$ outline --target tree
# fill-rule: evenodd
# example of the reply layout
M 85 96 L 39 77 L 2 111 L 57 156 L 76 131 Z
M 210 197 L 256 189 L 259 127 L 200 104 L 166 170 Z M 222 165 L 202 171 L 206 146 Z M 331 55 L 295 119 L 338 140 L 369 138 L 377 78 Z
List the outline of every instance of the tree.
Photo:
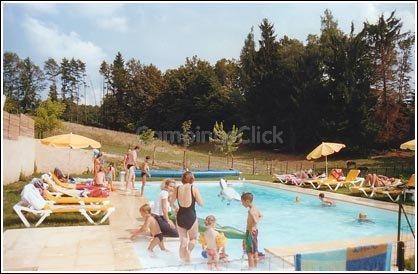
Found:
M 395 17 L 395 11 L 386 19 L 382 13 L 376 24 L 365 23 L 364 27 L 371 57 L 375 69 L 372 86 L 378 97 L 376 109 L 376 116 L 381 125 L 377 140 L 379 143 L 399 143 L 407 131 L 407 120 L 404 114 L 403 107 L 399 99 L 402 95 L 403 90 L 406 85 L 404 72 L 408 66 L 405 61 L 401 59 L 401 64 L 398 63 L 399 58 L 397 48 L 398 44 L 405 49 L 400 51 L 408 55 L 408 46 L 410 37 L 408 33 L 401 33 L 402 24 L 400 19 Z M 403 79 L 397 79 L 397 76 L 403 77 Z M 400 64 L 400 70 L 396 71 Z M 401 90 L 396 89 L 401 87 Z
M 242 90 L 242 94 L 248 93 L 250 89 L 253 85 L 254 75 L 256 71 L 256 67 L 255 63 L 256 53 L 254 38 L 253 27 L 251 27 L 251 30 L 244 42 L 244 45 L 241 51 L 239 63 L 240 71 L 240 86 Z
M 407 32 L 403 40 L 399 41 L 398 46 L 399 49 L 398 54 L 398 65 L 396 73 L 397 83 L 396 88 L 399 95 L 398 98 L 399 102 L 402 102 L 404 99 L 408 104 L 413 100 L 414 96 L 414 91 L 411 85 L 412 78 L 410 73 L 413 71 L 412 64 L 411 59 L 412 61 L 412 48 L 415 42 L 415 36 L 409 32 Z
M 70 89 L 71 77 L 71 72 L 70 63 L 68 59 L 67 58 L 63 58 L 60 65 L 61 83 L 61 98 L 63 102 L 67 102 L 69 99 L 71 91 Z
M 227 156 L 233 157 L 233 153 L 237 150 L 239 146 L 242 142 L 242 134 L 234 124 L 230 132 L 226 132 L 223 127 L 223 123 L 221 121 L 220 123 L 216 122 L 213 129 L 213 134 L 214 138 L 211 137 L 209 138 L 210 142 L 214 144 L 216 149 Z
M 19 80 L 20 84 L 19 93 L 19 109 L 25 113 L 33 111 L 35 109 L 38 102 L 39 93 L 43 90 L 45 86 L 44 79 L 44 75 L 41 69 L 31 61 L 32 60 L 28 57 L 19 64 L 20 74 Z
M 103 98 L 102 109 L 103 113 L 102 117 L 103 121 L 102 123 L 109 128 L 117 130 L 129 130 L 128 125 L 131 123 L 130 110 L 133 106 L 134 102 L 128 95 L 129 83 L 128 73 L 125 66 L 125 62 L 120 52 L 118 52 L 111 67 L 107 66 L 108 70 L 106 72 L 106 66 L 102 62 L 101 72 L 105 77 L 109 77 L 107 81 L 109 84 L 109 93 Z
M 35 127 L 36 133 L 39 138 L 44 138 L 47 133 L 51 131 L 60 127 L 61 123 L 60 119 L 65 110 L 65 104 L 57 101 L 53 101 L 49 99 L 42 102 L 35 111 Z
M 191 132 L 190 131 L 192 123 L 192 121 L 191 120 L 187 120 L 182 123 L 182 128 L 181 141 L 183 145 L 184 148 L 186 148 L 191 145 L 190 144 L 192 136 Z
M 6 101 L 4 110 L 13 113 L 18 113 L 19 91 L 19 76 L 20 78 L 19 64 L 21 61 L 19 57 L 16 53 L 10 52 L 5 52 L 3 56 L 3 92 L 6 97 Z
M 273 125 L 277 125 L 279 115 L 277 112 L 277 105 L 278 101 L 274 98 L 280 98 L 276 95 L 279 90 L 279 80 L 277 76 L 279 65 L 278 45 L 274 29 L 274 25 L 264 18 L 262 22 L 259 26 L 261 33 L 261 40 L 259 40 L 259 49 L 256 53 L 255 58 L 255 67 L 250 86 L 248 92 L 245 93 L 245 100 L 246 104 L 244 110 L 247 124 L 257 126 L 259 126 L 261 130 L 270 130 Z
M 58 101 L 57 78 L 60 73 L 60 67 L 57 62 L 53 58 L 49 58 L 44 64 L 44 70 L 46 78 L 46 80 L 50 82 L 49 90 L 49 94 L 48 97 L 53 101 Z
M 148 129 L 140 133 L 138 137 L 140 141 L 146 145 L 152 142 L 154 139 L 155 132 L 151 129 Z

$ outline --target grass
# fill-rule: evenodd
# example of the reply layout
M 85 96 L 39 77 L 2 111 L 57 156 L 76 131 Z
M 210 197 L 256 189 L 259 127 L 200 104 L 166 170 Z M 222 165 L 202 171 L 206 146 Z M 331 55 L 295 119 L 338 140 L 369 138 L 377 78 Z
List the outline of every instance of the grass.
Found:
M 20 180 L 17 182 L 3 186 L 3 230 L 21 228 L 26 228 L 13 209 L 13 206 L 21 200 L 20 194 L 23 188 L 27 183 L 30 180 L 35 177 L 40 177 L 40 174 L 35 174 L 30 177 L 26 177 L 24 181 Z M 74 226 L 91 225 L 81 214 L 77 213 L 65 213 L 61 214 L 51 214 L 51 216 L 47 217 L 44 221 L 39 227 L 49 227 L 70 226 Z M 31 214 L 26 214 L 27 219 L 31 224 L 35 224 L 39 218 Z M 99 216 L 93 216 L 92 219 L 97 222 L 102 217 L 100 213 Z M 86 176 L 85 175 L 81 175 L 79 176 L 73 176 L 76 177 Z M 107 221 L 102 224 L 108 224 L 108 219 Z
M 255 160 L 255 173 L 262 174 L 269 174 L 272 167 L 272 173 L 276 173 L 280 174 L 294 172 L 303 169 L 313 168 L 317 170 L 325 170 L 324 160 L 320 159 L 314 162 L 306 160 L 304 154 L 293 155 L 276 152 L 277 151 L 255 149 L 248 147 L 242 147 L 234 154 L 234 168 L 239 170 L 244 173 L 253 174 L 253 157 Z M 345 156 L 343 151 L 329 158 L 329 169 L 336 167 L 345 169 L 347 160 L 355 161 L 357 167 L 364 166 L 368 167 L 370 173 L 385 174 L 389 176 L 399 177 L 401 174 L 406 178 L 415 172 L 414 163 L 414 153 L 406 151 L 391 151 L 372 156 L 366 158 L 350 157 Z M 122 166 L 122 157 L 126 152 L 128 148 L 139 143 L 138 135 L 80 125 L 72 123 L 65 122 L 63 128 L 51 134 L 61 134 L 71 132 L 91 138 L 101 142 L 103 151 L 109 160 L 115 162 L 117 168 Z M 180 146 L 167 143 L 160 140 L 155 140 L 151 143 L 146 145 L 141 145 L 140 154 L 140 159 L 147 155 L 153 157 L 155 148 L 155 159 L 153 168 L 170 169 L 179 169 L 183 167 L 183 162 L 184 148 Z M 212 145 L 208 143 L 196 144 L 189 147 L 186 153 L 186 166 L 191 169 L 207 169 L 209 157 L 208 153 L 211 152 L 210 161 L 210 169 L 226 169 L 231 168 L 231 160 L 215 150 Z

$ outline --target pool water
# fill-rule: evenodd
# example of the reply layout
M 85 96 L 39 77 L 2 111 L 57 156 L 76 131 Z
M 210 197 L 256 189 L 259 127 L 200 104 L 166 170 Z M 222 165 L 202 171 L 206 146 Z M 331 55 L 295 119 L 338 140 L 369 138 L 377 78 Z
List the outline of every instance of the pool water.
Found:
M 331 207 L 322 206 L 318 198 L 314 196 L 246 183 L 238 183 L 231 186 L 239 193 L 250 192 L 254 195 L 254 205 L 263 213 L 263 218 L 258 226 L 259 232 L 259 251 L 264 251 L 264 248 L 332 241 L 346 239 L 364 238 L 370 236 L 379 236 L 397 233 L 397 212 L 374 208 L 345 202 L 337 201 L 335 206 Z M 240 202 L 232 201 L 229 205 L 218 196 L 221 187 L 216 183 L 210 184 L 196 183 L 204 202 L 204 207 L 196 206 L 198 217 L 203 218 L 210 214 L 215 216 L 219 225 L 224 226 L 232 226 L 244 231 L 246 227 L 247 209 L 242 206 Z M 227 251 L 231 259 L 237 259 L 242 257 L 242 240 L 228 240 Z M 155 199 L 160 191 L 159 184 L 148 184 L 145 190 L 145 196 L 151 201 Z M 365 212 L 373 223 L 357 223 L 356 218 L 360 212 Z M 195 250 L 198 258 L 201 251 L 200 245 Z M 294 203 L 296 195 L 300 197 L 300 203 Z M 415 218 L 410 217 L 411 224 L 415 226 Z M 174 249 L 176 256 L 178 246 Z

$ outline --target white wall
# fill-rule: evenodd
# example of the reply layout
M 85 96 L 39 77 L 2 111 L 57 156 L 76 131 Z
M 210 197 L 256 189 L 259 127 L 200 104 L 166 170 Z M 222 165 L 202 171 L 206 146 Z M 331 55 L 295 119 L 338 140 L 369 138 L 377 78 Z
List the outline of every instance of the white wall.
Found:
M 88 170 L 92 170 L 93 164 L 93 154 L 92 149 L 77 149 L 57 148 L 40 143 L 40 140 L 36 140 L 35 151 L 36 156 L 35 160 L 37 172 L 52 172 L 55 167 L 59 167 L 64 173 L 80 174 Z
M 30 175 L 34 172 L 35 152 L 35 145 L 36 141 L 35 139 L 23 136 L 19 136 L 17 140 L 3 139 L 3 181 L 4 184 L 8 184 L 14 182 L 18 180 L 21 172 L 26 176 Z

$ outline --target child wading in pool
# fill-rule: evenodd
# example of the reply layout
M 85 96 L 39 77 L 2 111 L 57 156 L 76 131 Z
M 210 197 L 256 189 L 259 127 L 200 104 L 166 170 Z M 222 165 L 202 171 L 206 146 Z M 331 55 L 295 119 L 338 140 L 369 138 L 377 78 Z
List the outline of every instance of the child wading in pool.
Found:
M 144 190 L 146 182 L 147 176 L 149 177 L 149 166 L 148 162 L 150 158 L 150 156 L 146 156 L 144 163 L 142 163 L 141 168 L 141 174 L 142 182 L 141 191 L 140 195 L 143 196 L 144 192 Z
M 243 206 L 249 209 L 248 212 L 247 220 L 246 235 L 243 241 L 243 247 L 246 254 L 247 252 L 249 269 L 253 269 L 253 268 L 257 267 L 257 263 L 259 258 L 258 245 L 258 232 L 257 225 L 261 219 L 262 215 L 260 211 L 253 205 L 253 196 L 250 192 L 246 192 L 241 195 L 241 201 Z
M 147 204 L 146 204 L 140 207 L 140 213 L 141 215 L 144 219 L 144 223 L 140 228 L 133 231 L 132 230 L 131 240 L 135 239 L 137 236 L 141 234 L 146 235 L 146 234 L 149 230 L 153 238 L 152 239 L 148 247 L 148 251 L 153 252 L 154 247 L 159 244 L 160 249 L 164 251 L 168 251 L 167 250 L 164 245 L 163 240 L 163 235 L 161 231 L 160 227 L 156 219 L 152 216 L 151 211 L 151 207 Z
M 226 239 L 223 233 L 220 233 L 215 230 L 216 222 L 216 218 L 212 215 L 208 215 L 205 220 L 206 231 L 200 234 L 199 242 L 205 250 L 208 261 L 208 266 L 211 271 L 215 267 L 216 270 L 220 270 L 218 264 L 221 257 L 226 258 L 225 250 L 224 252 L 225 247 Z

